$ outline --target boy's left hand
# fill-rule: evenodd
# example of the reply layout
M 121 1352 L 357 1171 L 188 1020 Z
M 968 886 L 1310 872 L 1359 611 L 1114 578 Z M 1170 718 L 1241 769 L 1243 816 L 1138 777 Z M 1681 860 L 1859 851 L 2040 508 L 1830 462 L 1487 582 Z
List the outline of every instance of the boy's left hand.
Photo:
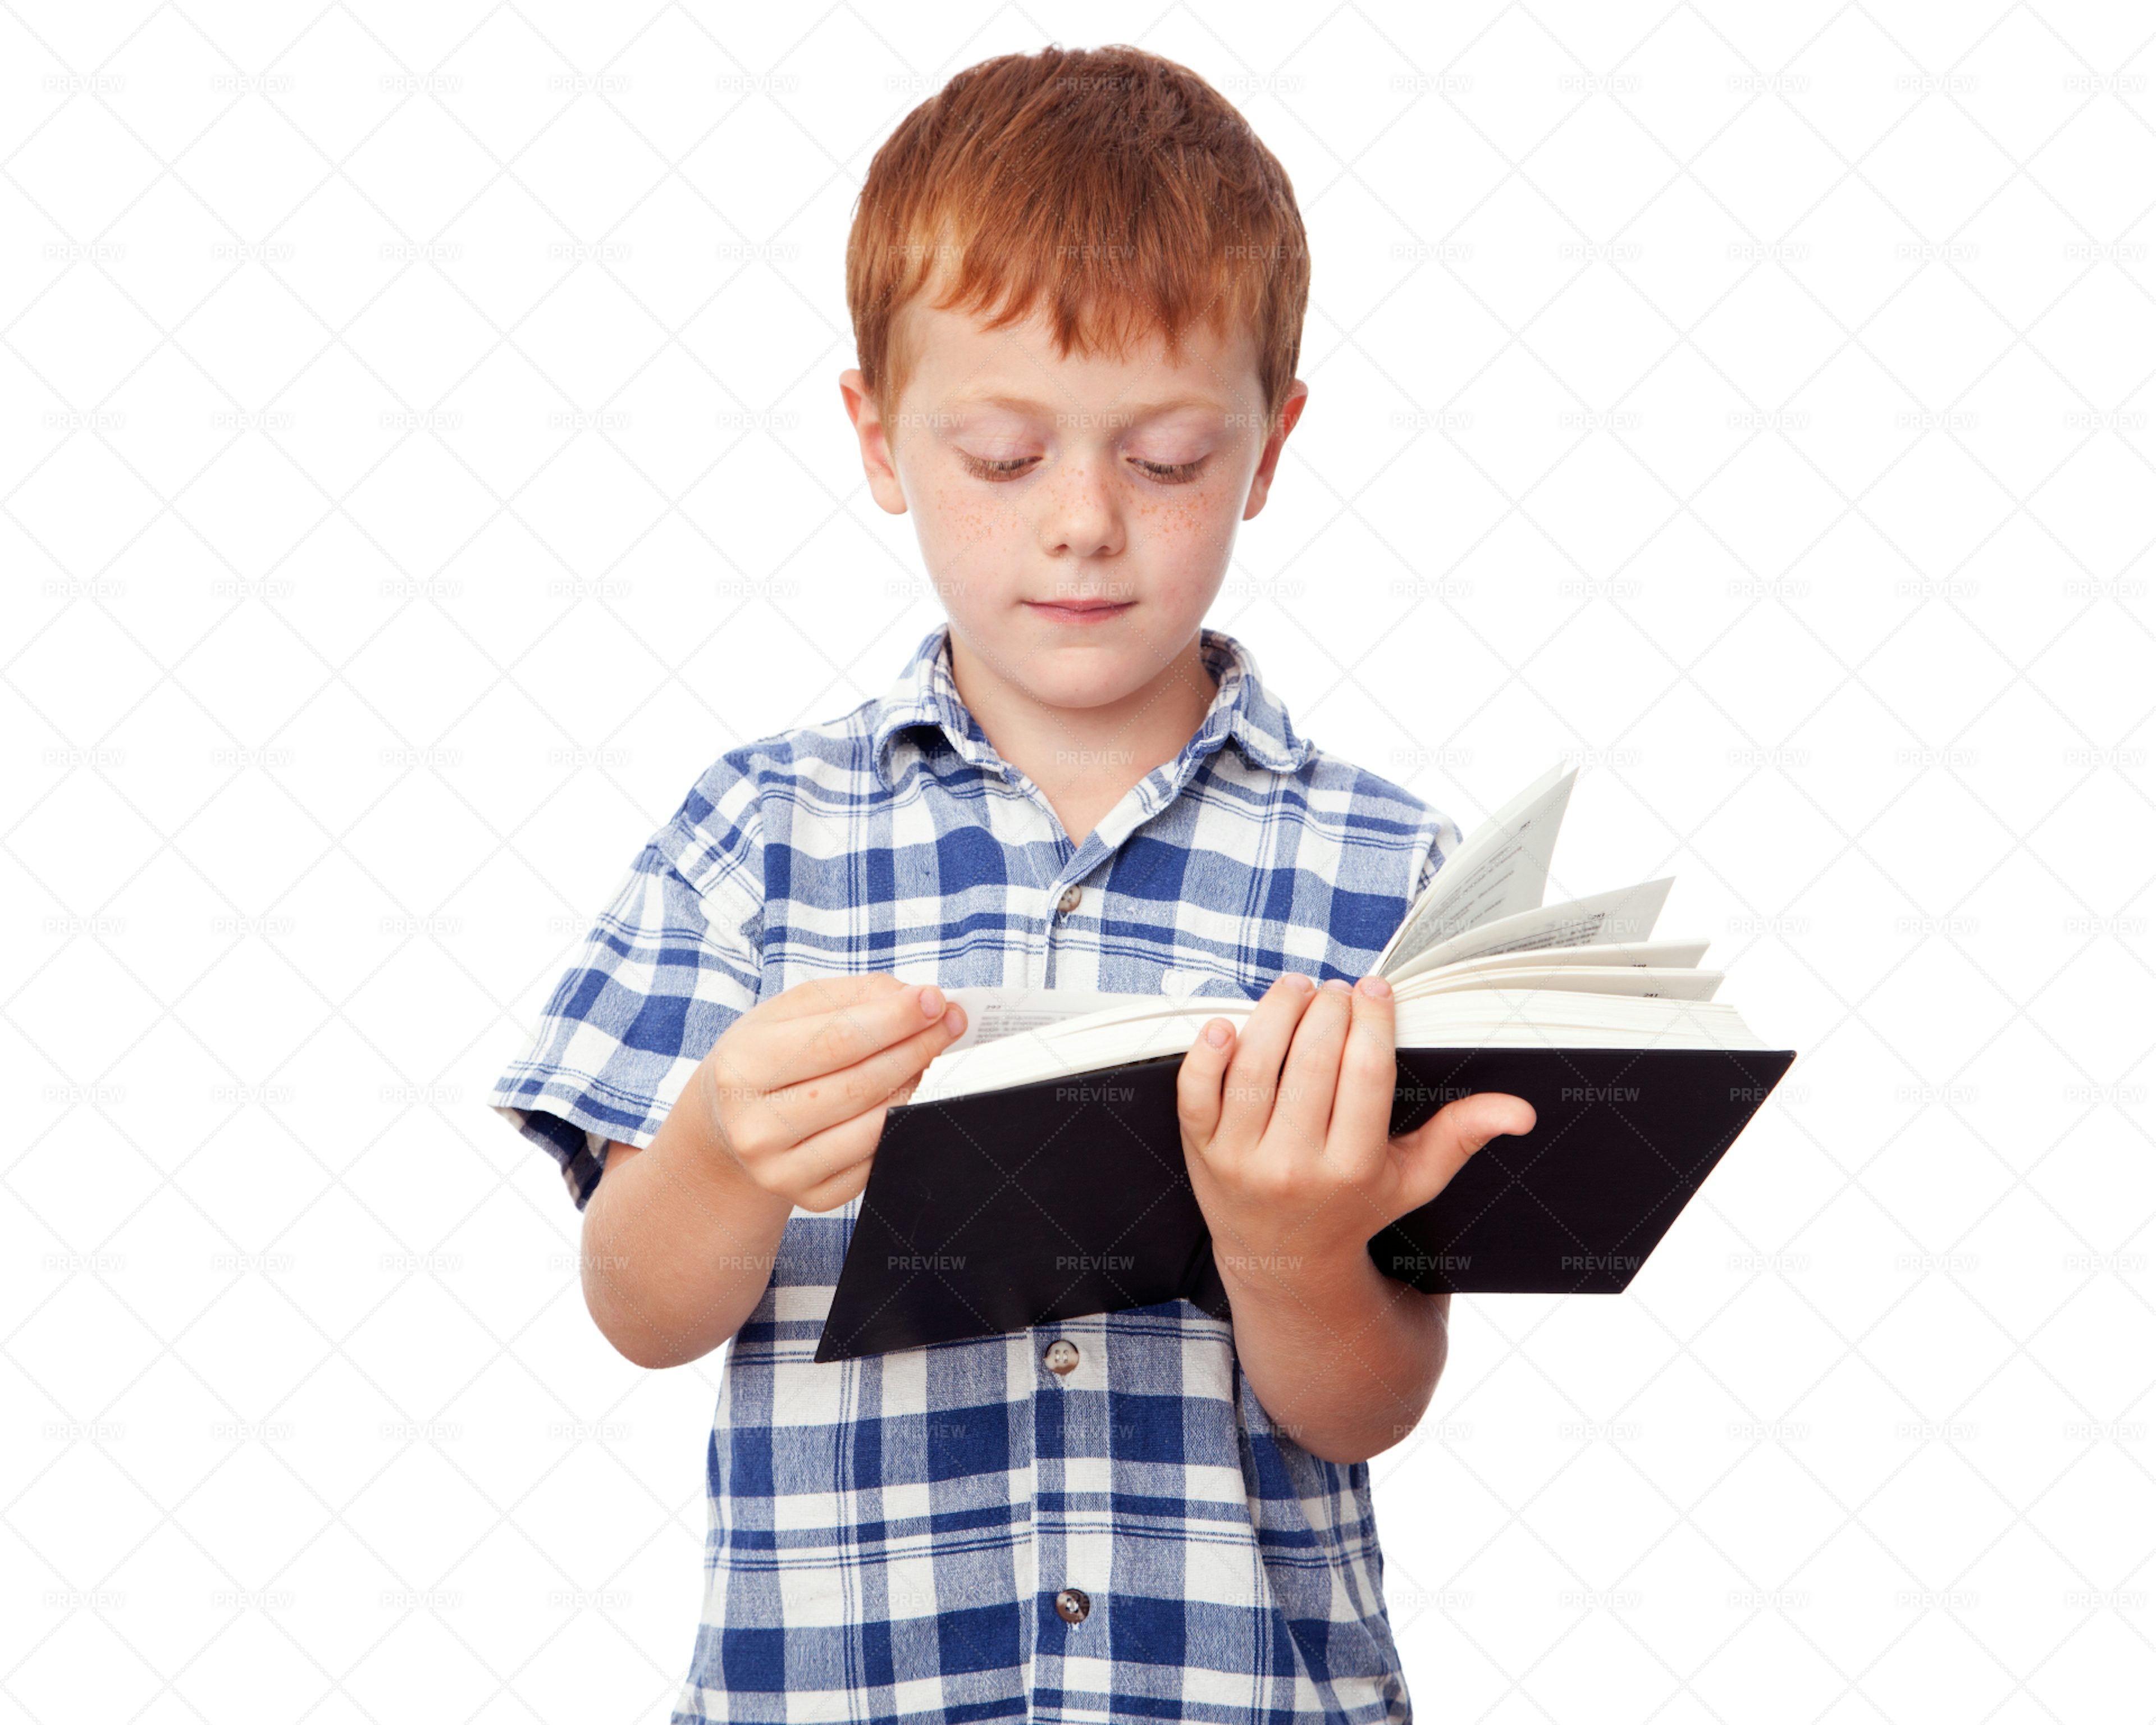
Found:
M 1306 976 L 1282 977 L 1260 1002 L 1238 1038 L 1225 1019 L 1209 1023 L 1183 1060 L 1178 1084 L 1178 1121 L 1191 1179 L 1214 1239 L 1214 1256 L 1231 1293 L 1238 1282 L 1292 1281 L 1368 1261 L 1367 1242 L 1389 1223 L 1430 1201 L 1490 1137 L 1531 1131 L 1536 1111 L 1522 1097 L 1486 1091 L 1455 1100 L 1412 1133 L 1388 1137 L 1396 1077 L 1393 997 L 1389 986 L 1369 978 L 1353 988 L 1337 979 L 1318 988 Z

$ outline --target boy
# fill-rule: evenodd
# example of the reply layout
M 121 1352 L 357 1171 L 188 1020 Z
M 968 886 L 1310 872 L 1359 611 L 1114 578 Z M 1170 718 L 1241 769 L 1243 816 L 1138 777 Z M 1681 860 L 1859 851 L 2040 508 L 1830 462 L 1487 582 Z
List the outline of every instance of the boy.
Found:
M 732 1339 L 709 1454 L 707 1604 L 675 1720 L 1404 1720 L 1409 1708 L 1383 1601 L 1366 1462 L 1420 1417 L 1444 1362 L 1446 1306 L 1376 1271 L 1368 1238 L 1434 1194 L 1489 1137 L 1532 1125 L 1519 1098 L 1475 1096 L 1390 1143 L 1392 1002 L 1365 969 L 1460 832 L 1404 790 L 1323 754 L 1296 734 L 1236 643 L 1201 625 L 1227 569 L 1236 523 L 1261 508 L 1306 393 L 1293 374 L 1309 278 L 1287 178 L 1238 114 L 1193 73 L 1135 49 L 1050 50 L 973 67 L 904 121 L 870 168 L 847 253 L 860 367 L 840 380 L 875 501 L 912 517 L 947 619 L 882 700 L 726 754 L 646 846 L 492 1101 L 558 1159 L 584 1215 L 584 1291 L 596 1322 L 626 1357 L 651 1368 L 694 1360 Z M 1180 1301 L 829 1366 L 812 1358 L 886 1111 L 964 1025 L 940 988 L 967 983 L 1264 996 L 1240 1038 L 1216 1019 L 1185 1060 L 1178 1096 L 1185 1152 L 1234 1311 L 1223 1322 Z

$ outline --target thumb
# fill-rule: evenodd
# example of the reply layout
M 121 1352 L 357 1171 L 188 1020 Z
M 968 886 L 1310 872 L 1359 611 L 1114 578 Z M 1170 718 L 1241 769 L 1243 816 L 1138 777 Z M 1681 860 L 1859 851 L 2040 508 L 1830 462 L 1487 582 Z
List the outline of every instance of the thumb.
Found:
M 1408 1208 L 1419 1208 L 1441 1192 L 1473 1154 L 1496 1136 L 1523 1134 L 1533 1129 L 1537 1111 L 1522 1098 L 1502 1092 L 1478 1092 L 1449 1103 L 1423 1126 L 1394 1141 L 1406 1154 L 1403 1197 L 1413 1198 Z

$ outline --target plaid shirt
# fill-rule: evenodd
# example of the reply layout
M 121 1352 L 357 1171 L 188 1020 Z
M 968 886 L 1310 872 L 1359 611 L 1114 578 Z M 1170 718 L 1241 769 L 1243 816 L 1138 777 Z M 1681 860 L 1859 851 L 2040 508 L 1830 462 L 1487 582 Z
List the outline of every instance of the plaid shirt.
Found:
M 675 1720 L 1399 1721 L 1409 1707 L 1383 1599 L 1367 1466 L 1319 1460 L 1275 1430 L 1237 1363 L 1231 1327 L 1179 1301 L 987 1338 L 819 1366 L 812 1358 L 860 1199 L 828 1214 L 792 1213 L 768 1287 L 729 1348 L 708 1455 L 707 1600 Z M 1207 629 L 1202 648 L 1219 688 L 1194 737 L 1073 846 L 1039 789 L 995 752 L 958 696 L 939 628 L 885 698 L 722 756 L 638 856 L 490 1101 L 557 1160 L 580 1208 L 600 1179 L 608 1140 L 647 1145 L 703 1055 L 740 1012 L 814 976 L 877 971 L 937 983 L 1257 996 L 1285 969 L 1353 978 L 1366 972 L 1414 895 L 1460 840 L 1458 827 L 1400 788 L 1323 753 L 1296 733 L 1235 641 Z M 1043 1363 L 1056 1340 L 1078 1350 L 1067 1374 Z

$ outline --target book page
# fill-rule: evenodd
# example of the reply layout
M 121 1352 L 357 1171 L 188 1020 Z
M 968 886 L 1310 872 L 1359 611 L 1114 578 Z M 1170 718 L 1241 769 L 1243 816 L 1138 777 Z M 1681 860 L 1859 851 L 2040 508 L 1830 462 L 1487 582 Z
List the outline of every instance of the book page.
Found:
M 1578 769 L 1558 767 L 1543 775 L 1475 829 L 1440 866 L 1424 894 L 1411 908 L 1379 957 L 1377 969 L 1389 977 L 1404 962 L 1486 922 L 1536 908 L 1542 901 L 1556 840 Z
M 1091 1014 L 1116 1007 L 1152 1005 L 1173 1006 L 1173 999 L 1139 994 L 1055 989 L 1008 988 L 995 987 L 957 987 L 943 989 L 946 999 L 964 1007 L 968 1020 L 966 1030 L 942 1052 L 946 1055 L 1017 1034 L 1047 1029 L 1070 1018 Z
M 1764 1047 L 1732 1007 L 1716 1001 L 1545 988 L 1502 988 L 1450 992 L 1401 1000 L 1395 1014 L 1395 1041 L 1399 1047 L 1691 1047 L 1753 1049 Z M 1203 1011 L 1181 1010 L 1133 1022 L 1097 1021 L 1066 1036 L 1016 1037 L 955 1055 L 947 1051 L 932 1062 L 911 1099 L 920 1106 L 1009 1086 L 1070 1077 L 1139 1060 L 1183 1054 L 1214 1015 L 1240 1025 L 1256 1003 L 1222 999 Z M 1669 978 L 1673 986 L 1685 986 L 1697 973 L 1677 973 Z
M 1592 942 L 1562 947 L 1539 947 L 1493 952 L 1440 965 L 1427 965 L 1418 960 L 1410 973 L 1395 981 L 1396 990 L 1462 976 L 1478 975 L 1493 978 L 1491 986 L 1502 985 L 1494 978 L 1496 972 L 1522 968 L 1604 967 L 1622 966 L 1684 968 L 1698 966 L 1710 942 L 1705 937 L 1686 940 L 1675 938 L 1635 942 Z
M 1496 988 L 1539 989 L 1703 1000 L 1712 999 L 1723 979 L 1723 972 L 1695 967 L 1559 964 L 1477 971 L 1425 973 L 1401 985 L 1396 995 L 1402 1004 L 1439 994 Z
M 1435 968 L 1512 952 L 1644 941 L 1651 934 L 1675 877 L 1664 878 L 1557 905 L 1537 907 L 1488 922 L 1468 932 L 1431 945 L 1410 958 L 1394 960 L 1384 970 L 1394 983 Z

